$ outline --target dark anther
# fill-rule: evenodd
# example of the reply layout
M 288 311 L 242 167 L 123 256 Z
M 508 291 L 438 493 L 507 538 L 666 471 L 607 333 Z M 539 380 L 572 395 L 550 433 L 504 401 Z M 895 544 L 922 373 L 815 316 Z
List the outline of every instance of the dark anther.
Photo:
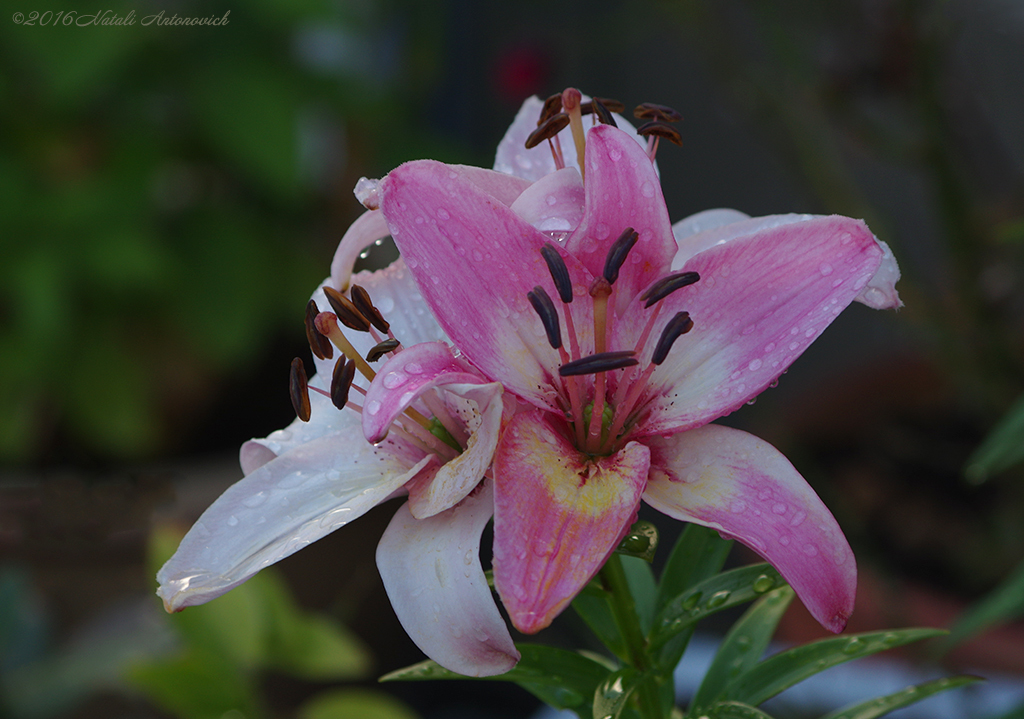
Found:
M 309 422 L 311 415 L 311 410 L 308 392 L 308 381 L 303 362 L 300 358 L 294 358 L 290 367 L 289 390 L 291 402 L 298 418 L 305 422 Z
M 573 301 L 573 295 L 571 282 L 567 268 L 561 256 L 553 245 L 549 243 L 541 247 L 540 251 L 549 269 L 556 289 L 562 302 L 568 304 Z
M 603 276 L 611 285 L 617 280 L 620 269 L 630 251 L 638 239 L 638 233 L 631 227 L 627 227 L 612 245 L 607 255 L 603 273 Z
M 325 285 L 323 290 L 332 308 L 340 321 L 346 326 L 357 331 L 368 331 L 370 326 L 369 322 L 349 299 L 333 288 Z
M 700 278 L 698 272 L 681 272 L 666 276 L 653 284 L 640 298 L 646 301 L 645 306 L 645 310 L 666 297 L 670 294 L 683 287 L 696 283 Z
M 635 108 L 634 115 L 637 119 L 652 120 L 658 120 L 666 122 L 677 122 L 683 119 L 681 114 L 672 108 L 663 105 L 652 103 L 642 103 Z
M 620 113 L 625 110 L 625 105 L 620 101 L 609 98 L 595 98 L 580 105 L 581 115 L 586 115 L 599 110 L 594 109 L 600 104 L 607 111 Z M 601 122 L 606 122 L 602 118 Z M 615 124 L 613 123 L 605 123 L 608 124 Z
M 390 325 L 383 317 L 379 310 L 374 306 L 367 291 L 359 285 L 352 285 L 350 291 L 352 298 L 352 302 L 363 317 L 365 317 L 378 331 L 386 333 L 389 329 Z
M 688 312 L 683 311 L 676 314 L 666 325 L 656 347 L 652 358 L 652 362 L 657 365 L 662 364 L 667 357 L 670 350 L 677 338 L 691 330 L 693 326 L 693 322 L 690 318 Z
M 538 127 L 555 115 L 562 111 L 562 93 L 557 93 L 546 98 L 541 112 L 537 122 Z
M 367 362 L 376 362 L 385 354 L 392 351 L 399 346 L 400 342 L 396 339 L 390 339 L 390 338 L 379 343 L 369 350 L 366 356 Z
M 333 355 L 333 346 L 328 338 L 319 332 L 315 325 L 315 320 L 320 311 L 314 300 L 310 300 L 307 304 L 305 319 L 305 327 L 307 339 L 313 354 L 320 359 L 332 359 Z
M 680 133 L 672 126 L 662 121 L 655 120 L 646 123 L 637 128 L 637 134 L 647 137 L 651 135 L 667 139 L 677 145 L 682 147 L 682 138 Z
M 339 357 L 332 373 L 332 378 L 330 392 L 332 403 L 339 409 L 344 409 L 348 401 L 349 394 L 356 368 L 355 362 L 344 357 Z
M 607 106 L 597 98 L 594 98 L 591 102 L 592 108 L 598 119 L 601 123 L 617 127 L 617 124 L 613 117 L 611 112 Z
M 569 125 L 570 119 L 568 115 L 564 113 L 558 113 L 549 118 L 541 125 L 536 128 L 526 139 L 525 146 L 528 149 L 535 147 L 545 140 L 547 140 L 555 136 L 563 129 Z
M 552 300 L 543 288 L 536 285 L 527 295 L 528 299 L 539 316 L 541 320 L 552 348 L 557 349 L 562 346 L 562 340 L 560 330 L 559 318 Z
M 633 351 L 627 350 L 625 351 L 617 351 L 597 353 L 562 365 L 559 369 L 560 376 L 569 376 L 599 373 L 635 365 L 639 363 Z

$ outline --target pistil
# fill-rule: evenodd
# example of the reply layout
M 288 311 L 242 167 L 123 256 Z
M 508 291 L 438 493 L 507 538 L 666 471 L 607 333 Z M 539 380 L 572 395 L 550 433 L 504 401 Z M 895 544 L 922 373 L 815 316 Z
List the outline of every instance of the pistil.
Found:
M 574 88 L 568 88 L 562 92 L 562 108 L 568 114 L 577 156 L 577 160 L 581 175 L 581 179 L 585 182 L 585 133 L 580 106 L 581 102 L 581 94 L 579 90 Z

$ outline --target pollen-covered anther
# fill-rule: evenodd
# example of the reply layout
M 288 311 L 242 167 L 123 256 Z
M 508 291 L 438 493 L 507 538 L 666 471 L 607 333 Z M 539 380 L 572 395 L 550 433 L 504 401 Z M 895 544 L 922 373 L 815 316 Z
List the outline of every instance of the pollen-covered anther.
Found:
M 370 322 L 359 310 L 352 301 L 340 292 L 329 286 L 324 286 L 323 290 L 335 314 L 340 322 L 351 329 L 362 332 L 368 331 L 370 327 Z
M 625 109 L 624 103 L 611 98 L 599 98 L 595 97 L 590 101 L 581 103 L 580 107 L 582 116 L 595 112 L 600 112 L 595 108 L 599 105 L 609 112 L 622 113 Z
M 641 296 L 641 300 L 645 300 L 645 310 L 674 292 L 683 287 L 696 283 L 700 278 L 699 273 L 690 271 L 671 274 L 657 281 L 648 288 Z
M 556 93 L 546 98 L 537 122 L 538 127 L 553 116 L 562 111 L 562 93 Z
M 535 286 L 533 290 L 527 293 L 527 297 L 540 318 L 552 348 L 559 349 L 562 345 L 562 341 L 558 314 L 552 300 L 545 290 L 539 286 Z
M 535 129 L 527 138 L 524 145 L 528 149 L 535 147 L 544 141 L 555 137 L 562 130 L 570 124 L 570 119 L 568 115 L 564 113 L 557 113 L 549 118 L 542 124 Z
M 563 364 L 559 369 L 559 373 L 562 377 L 590 374 L 594 374 L 637 365 L 638 361 L 633 350 L 601 352 Z
M 319 359 L 324 359 L 329 360 L 333 358 L 333 346 L 328 338 L 319 332 L 315 325 L 315 320 L 320 311 L 314 300 L 310 300 L 307 304 L 305 318 L 305 327 L 307 339 L 312 352 Z
M 399 347 L 400 343 L 397 339 L 390 338 L 379 343 L 369 350 L 366 356 L 367 362 L 376 362 L 383 356 L 388 353 L 393 351 Z
M 390 325 L 383 317 L 379 310 L 374 306 L 368 293 L 364 288 L 358 285 L 352 285 L 350 291 L 353 304 L 359 313 L 367 320 L 378 330 L 385 333 L 389 331 Z
M 683 311 L 678 313 L 667 323 L 657 344 L 652 357 L 652 363 L 656 365 L 662 364 L 667 357 L 671 348 L 678 337 L 688 332 L 692 329 L 694 324 L 690 317 L 688 312 Z
M 307 423 L 311 416 L 311 409 L 308 391 L 308 380 L 303 362 L 300 358 L 296 358 L 291 361 L 289 383 L 289 395 L 294 409 L 298 418 Z
M 569 305 L 573 300 L 573 294 L 571 281 L 568 270 L 563 259 L 556 248 L 549 243 L 541 247 L 540 252 L 547 265 L 556 289 L 562 302 Z
M 682 116 L 679 112 L 672 108 L 664 105 L 653 103 L 642 103 L 634 109 L 634 117 L 638 119 L 647 120 L 659 120 L 665 122 L 677 122 L 682 120 Z
M 348 401 L 349 394 L 355 374 L 356 368 L 355 362 L 340 356 L 333 370 L 330 391 L 331 402 L 339 409 L 344 409 Z
M 682 137 L 678 130 L 669 124 L 662 121 L 654 120 L 646 123 L 637 128 L 637 133 L 642 136 L 650 138 L 650 136 L 667 139 L 678 146 L 682 146 Z
M 595 98 L 591 101 L 581 105 L 581 114 L 584 115 L 590 113 L 594 114 L 601 123 L 612 126 L 617 128 L 617 124 L 612 114 L 612 110 L 599 98 Z
M 632 227 L 627 227 L 616 241 L 612 245 L 607 255 L 603 273 L 603 277 L 609 284 L 613 284 L 617 280 L 619 271 L 630 251 L 637 242 L 639 235 Z

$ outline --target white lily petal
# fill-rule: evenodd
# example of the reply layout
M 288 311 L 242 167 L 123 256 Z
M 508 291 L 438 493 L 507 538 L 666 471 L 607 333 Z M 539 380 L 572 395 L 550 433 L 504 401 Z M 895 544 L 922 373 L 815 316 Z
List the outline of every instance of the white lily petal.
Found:
M 380 239 L 387 237 L 390 233 L 382 214 L 379 210 L 371 210 L 364 213 L 354 221 L 342 238 L 336 251 L 331 264 L 331 278 L 332 286 L 339 289 L 348 287 L 354 265 L 359 255 L 364 249 Z
M 177 551 L 158 573 L 159 592 L 169 612 L 211 600 L 252 577 L 258 571 L 348 523 L 388 497 L 435 459 L 432 455 L 418 457 L 401 444 L 390 440 L 375 447 L 365 442 L 357 428 L 353 431 L 338 432 L 315 439 L 274 458 L 231 487 L 209 507 L 183 539 Z
M 904 306 L 894 286 L 900 278 L 900 271 L 894 255 L 886 242 L 877 241 L 884 253 L 879 268 L 863 290 L 855 299 L 873 309 L 896 309 Z
M 689 216 L 673 224 L 672 229 L 677 242 L 682 242 L 686 237 L 751 218 L 749 215 L 740 211 L 728 208 L 716 208 L 702 211 Z
M 426 655 L 449 670 L 469 676 L 491 676 L 504 673 L 515 665 L 520 655 L 496 606 L 480 563 L 479 552 L 481 532 L 493 514 L 493 491 L 490 482 L 485 482 L 477 492 L 465 498 L 459 505 L 428 519 L 414 520 L 406 504 L 399 509 L 383 536 L 377 550 L 377 563 L 386 590 L 398 618 L 410 637 Z

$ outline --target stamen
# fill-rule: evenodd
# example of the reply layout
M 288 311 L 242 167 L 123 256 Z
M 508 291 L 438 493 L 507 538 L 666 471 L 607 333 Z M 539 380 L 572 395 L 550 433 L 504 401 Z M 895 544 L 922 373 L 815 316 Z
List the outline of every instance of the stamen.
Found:
M 395 350 L 401 343 L 396 339 L 390 338 L 379 343 L 369 350 L 366 356 L 367 362 L 376 362 L 384 355 Z
M 682 115 L 674 109 L 667 106 L 654 103 L 642 103 L 635 108 L 634 113 L 634 117 L 638 119 L 655 120 L 659 120 L 665 122 L 677 122 L 682 120 Z
M 332 287 L 325 285 L 323 290 L 338 320 L 351 329 L 362 332 L 368 331 L 370 326 L 369 322 L 349 299 Z
M 653 364 L 658 365 L 662 364 L 667 357 L 672 346 L 678 337 L 688 332 L 692 329 L 694 323 L 690 318 L 688 312 L 683 311 L 676 314 L 666 325 L 656 347 L 652 357 Z
M 607 106 L 598 98 L 594 98 L 591 102 L 592 110 L 595 115 L 600 122 L 617 128 L 617 124 L 613 117 L 611 112 Z
M 619 271 L 629 252 L 636 243 L 638 239 L 638 233 L 631 227 L 627 227 L 613 244 L 608 253 L 603 273 L 603 276 L 609 284 L 613 284 L 617 279 Z
M 324 359 L 329 360 L 333 358 L 333 347 L 329 340 L 316 329 L 315 320 L 320 311 L 314 300 L 310 300 L 307 304 L 305 318 L 305 327 L 307 339 L 312 352 L 319 359 Z
M 645 309 L 658 302 L 677 290 L 689 285 L 696 283 L 700 278 L 698 272 L 682 272 L 669 275 L 655 282 L 646 292 L 641 295 L 641 300 L 646 300 Z
M 585 136 L 580 109 L 581 93 L 576 88 L 568 88 L 562 92 L 562 103 L 564 111 L 569 115 L 573 138 L 577 154 L 577 159 L 582 179 L 585 183 Z
M 631 366 L 637 365 L 638 361 L 633 350 L 601 352 L 562 365 L 559 369 L 559 374 L 564 377 L 600 373 Z
M 552 300 L 541 286 L 535 286 L 533 290 L 527 293 L 527 297 L 540 318 L 552 348 L 558 349 L 562 346 L 562 342 L 559 319 L 558 315 Z
M 588 292 L 593 299 L 593 312 L 595 351 L 602 354 L 606 348 L 607 318 L 607 311 L 608 297 L 612 290 L 611 284 L 602 276 L 595 278 Z
M 340 357 L 334 367 L 330 391 L 330 398 L 335 407 L 342 410 L 346 406 L 354 377 L 356 366 L 354 361 Z
M 581 114 L 586 115 L 595 112 L 596 102 L 605 109 L 611 112 L 622 113 L 625 109 L 625 105 L 621 102 L 617 100 L 609 98 L 600 98 L 594 97 L 591 101 L 582 103 L 580 107 L 581 109 Z M 613 123 L 605 123 L 608 124 L 615 124 Z
M 371 381 L 376 376 L 375 372 L 359 354 L 347 339 L 337 324 L 337 316 L 328 312 L 321 312 L 316 318 L 315 323 L 318 330 L 325 335 L 341 350 L 344 355 L 355 362 L 356 366 L 363 375 Z
M 534 130 L 527 138 L 525 142 L 525 148 L 530 149 L 538 145 L 545 140 L 553 139 L 558 133 L 570 124 L 570 116 L 564 113 L 558 113 L 549 118 L 541 125 Z
M 291 364 L 289 382 L 289 393 L 292 405 L 298 418 L 304 422 L 309 422 L 311 415 L 311 409 L 308 391 L 308 381 L 303 362 L 300 358 L 294 358 Z
M 667 123 L 657 120 L 652 120 L 640 126 L 637 130 L 637 134 L 647 137 L 651 136 L 668 139 L 678 146 L 682 146 L 682 137 L 678 130 Z
M 352 298 L 352 302 L 360 314 L 370 322 L 375 328 L 381 332 L 387 333 L 390 327 L 389 323 L 385 320 L 380 312 L 373 304 L 367 291 L 362 287 L 358 285 L 352 285 L 350 291 Z
M 562 93 L 556 93 L 546 98 L 541 112 L 537 122 L 538 127 L 555 115 L 562 111 Z
M 573 300 L 573 292 L 568 270 L 563 259 L 553 244 L 547 243 L 539 249 L 543 258 L 547 264 L 556 289 L 562 302 L 569 305 Z

